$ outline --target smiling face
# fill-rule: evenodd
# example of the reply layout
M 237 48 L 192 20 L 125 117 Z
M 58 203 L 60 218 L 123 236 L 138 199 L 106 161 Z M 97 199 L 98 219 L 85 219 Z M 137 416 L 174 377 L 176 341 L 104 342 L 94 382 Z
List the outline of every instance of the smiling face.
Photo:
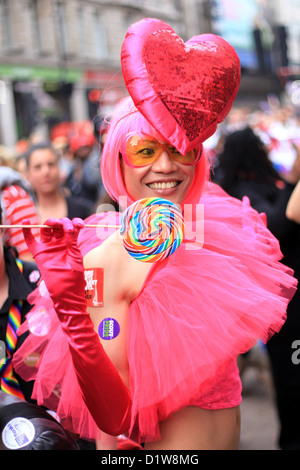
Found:
M 174 203 L 181 204 L 184 200 L 193 181 L 195 174 L 195 166 L 190 166 L 179 163 L 171 157 L 167 151 L 163 151 L 157 160 L 150 164 L 139 168 L 128 166 L 122 158 L 121 165 L 122 173 L 125 185 L 130 196 L 135 200 L 148 197 L 158 197 L 167 199 Z
M 125 197 L 127 204 L 131 204 L 135 201 L 147 197 L 158 197 L 167 199 L 178 204 L 197 204 L 200 199 L 203 189 L 209 175 L 208 163 L 204 152 L 202 152 L 201 158 L 195 165 L 181 163 L 181 159 L 172 158 L 172 152 L 163 151 L 155 161 L 142 167 L 133 167 L 126 163 L 122 156 L 124 152 L 124 144 L 129 134 L 135 133 L 150 136 L 160 142 L 165 142 L 162 137 L 135 108 L 132 101 L 129 97 L 121 101 L 115 110 L 107 131 L 105 143 L 101 156 L 101 176 L 106 189 L 110 196 L 119 203 L 121 198 Z

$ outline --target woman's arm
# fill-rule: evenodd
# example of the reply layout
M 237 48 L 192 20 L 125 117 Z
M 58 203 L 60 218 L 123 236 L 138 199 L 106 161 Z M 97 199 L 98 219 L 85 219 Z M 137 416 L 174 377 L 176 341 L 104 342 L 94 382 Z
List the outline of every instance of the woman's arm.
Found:
M 82 255 L 77 244 L 78 231 L 85 225 L 81 219 L 74 219 L 72 223 L 69 219 L 56 220 L 51 218 L 44 223 L 50 228 L 41 228 L 41 242 L 36 242 L 29 228 L 23 228 L 25 239 L 36 261 L 51 298 L 60 323 L 68 341 L 76 375 L 80 386 L 85 403 L 98 427 L 107 434 L 116 435 L 122 434 L 127 431 L 130 425 L 131 409 L 131 396 L 119 373 L 105 352 L 97 334 L 87 309 L 85 298 L 85 282 Z
M 300 223 L 300 180 L 299 180 L 289 199 L 286 210 L 286 214 L 287 218 L 295 222 Z

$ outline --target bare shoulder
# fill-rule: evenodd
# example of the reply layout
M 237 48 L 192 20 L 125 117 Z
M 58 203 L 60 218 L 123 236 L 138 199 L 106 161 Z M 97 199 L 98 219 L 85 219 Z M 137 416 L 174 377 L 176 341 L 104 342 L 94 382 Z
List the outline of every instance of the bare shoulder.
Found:
M 124 247 L 122 237 L 118 231 L 109 237 L 100 245 L 90 251 L 84 258 L 84 265 L 85 269 L 99 267 L 104 268 L 106 275 L 107 285 L 111 284 L 115 288 L 117 287 L 121 296 L 125 296 L 132 301 L 139 293 L 143 285 L 145 279 L 150 268 L 149 264 L 138 261 L 129 254 Z
M 90 251 L 84 258 L 84 269 L 90 269 L 100 267 L 104 269 L 104 279 L 106 295 L 113 296 L 114 298 L 121 299 L 128 296 L 129 291 L 128 280 L 128 273 L 130 269 L 131 260 L 123 245 L 123 241 L 118 231 L 110 236 L 101 244 Z
M 111 266 L 120 262 L 120 257 L 122 257 L 124 249 L 121 237 L 117 231 L 112 234 L 106 240 L 88 252 L 84 257 L 84 264 L 85 268 L 97 267 L 98 266 L 104 267 L 109 264 Z

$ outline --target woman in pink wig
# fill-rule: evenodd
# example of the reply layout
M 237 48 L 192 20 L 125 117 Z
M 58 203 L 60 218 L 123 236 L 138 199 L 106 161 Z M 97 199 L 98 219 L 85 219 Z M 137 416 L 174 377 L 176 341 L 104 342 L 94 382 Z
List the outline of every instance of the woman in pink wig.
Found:
M 239 62 L 230 44 L 213 35 L 197 36 L 184 44 L 169 26 L 159 20 L 145 19 L 130 28 L 122 47 L 122 67 L 126 85 L 131 96 L 123 100 L 117 107 L 110 123 L 101 160 L 102 179 L 110 196 L 125 206 L 145 198 L 155 197 L 181 207 L 184 219 L 185 235 L 179 247 L 169 256 L 156 261 L 148 254 L 143 262 L 125 251 L 119 228 L 120 214 L 109 212 L 96 215 L 86 220 L 48 220 L 41 232 L 41 242 L 37 244 L 27 228 L 24 233 L 41 271 L 44 282 L 31 298 L 34 308 L 25 326 L 30 333 L 15 361 L 15 369 L 25 378 L 35 380 L 34 397 L 38 403 L 56 411 L 63 426 L 85 439 L 98 439 L 99 448 L 114 445 L 108 436 L 125 436 L 146 449 L 237 449 L 239 445 L 241 386 L 236 360 L 238 355 L 250 349 L 258 339 L 267 340 L 285 321 L 286 307 L 295 291 L 296 283 L 289 269 L 278 262 L 281 256 L 277 241 L 267 229 L 264 218 L 251 208 L 247 200 L 242 202 L 232 198 L 208 181 L 208 164 L 202 144 L 229 112 L 239 84 Z M 93 222 L 106 227 L 92 229 L 84 226 Z M 39 362 L 28 360 L 35 354 Z

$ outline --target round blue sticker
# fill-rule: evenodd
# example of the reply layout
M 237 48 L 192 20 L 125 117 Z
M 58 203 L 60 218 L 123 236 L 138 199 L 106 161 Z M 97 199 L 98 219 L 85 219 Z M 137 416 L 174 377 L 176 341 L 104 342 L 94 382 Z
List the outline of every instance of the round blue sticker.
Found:
M 117 337 L 120 331 L 120 327 L 118 322 L 115 319 L 111 318 L 104 318 L 106 319 L 102 320 L 99 326 L 98 331 L 100 337 L 104 340 L 111 340 Z

